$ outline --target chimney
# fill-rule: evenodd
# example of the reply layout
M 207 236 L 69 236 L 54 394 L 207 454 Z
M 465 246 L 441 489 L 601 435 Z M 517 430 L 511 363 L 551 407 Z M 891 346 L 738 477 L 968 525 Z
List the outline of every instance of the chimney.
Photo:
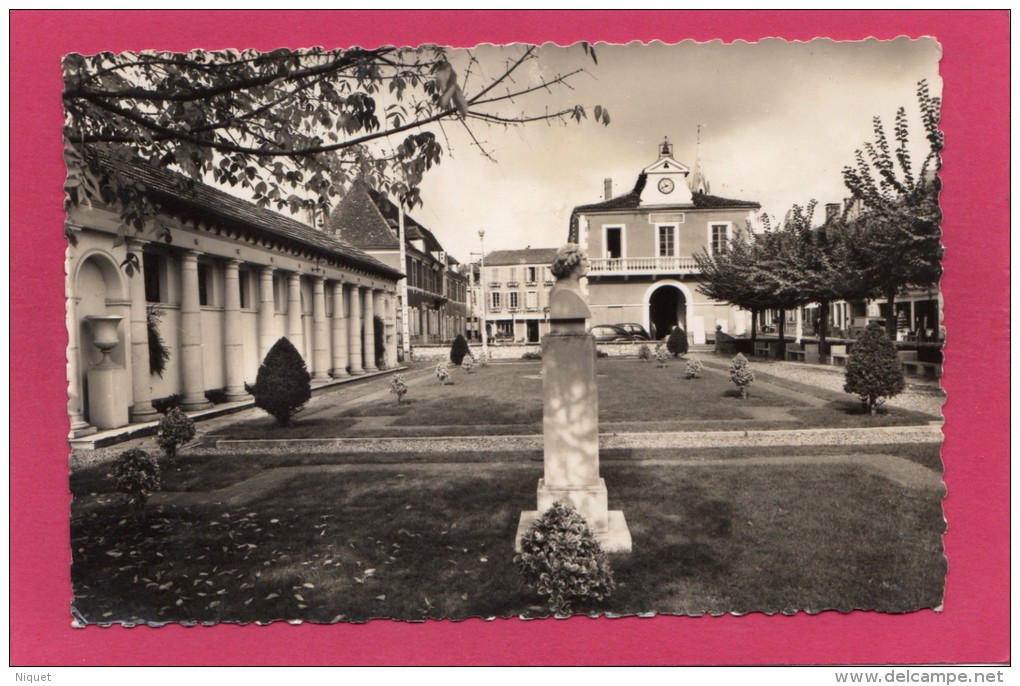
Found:
M 836 220 L 840 212 L 840 203 L 827 203 L 825 206 L 825 222 L 829 223 Z
M 612 178 L 604 178 L 604 200 L 610 200 L 612 197 Z

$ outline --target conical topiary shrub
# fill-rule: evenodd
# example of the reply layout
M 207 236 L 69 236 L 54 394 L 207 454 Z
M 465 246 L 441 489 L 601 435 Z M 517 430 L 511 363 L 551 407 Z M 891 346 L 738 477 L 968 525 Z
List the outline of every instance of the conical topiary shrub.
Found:
M 848 355 L 846 365 L 844 391 L 858 396 L 871 415 L 888 398 L 895 396 L 904 390 L 905 382 L 901 362 L 896 353 L 895 346 L 887 336 L 883 326 L 873 321 L 855 342 Z
M 310 377 L 303 359 L 298 351 L 286 337 L 279 339 L 269 351 L 259 369 L 255 386 L 251 389 L 255 399 L 255 405 L 275 417 L 280 425 L 288 426 L 294 414 L 298 412 L 311 397 Z
M 557 615 L 568 614 L 575 603 L 602 600 L 609 596 L 615 588 L 612 571 L 605 554 L 586 520 L 574 508 L 557 501 L 534 522 L 521 538 L 521 552 L 515 556 L 514 561 L 524 585 L 533 589 L 541 596 L 547 596 L 550 609 Z
M 465 338 L 462 334 L 458 334 L 455 338 L 452 345 L 450 355 L 450 361 L 455 365 L 461 365 L 463 360 L 470 352 L 469 346 Z
M 739 389 L 741 398 L 746 399 L 748 394 L 747 389 L 754 381 L 755 377 L 749 366 L 747 359 L 739 352 L 731 362 L 730 375 L 731 379 Z
M 675 358 L 688 353 L 688 345 L 687 336 L 684 330 L 679 326 L 675 326 L 672 330 L 669 336 L 666 344 L 669 351 Z

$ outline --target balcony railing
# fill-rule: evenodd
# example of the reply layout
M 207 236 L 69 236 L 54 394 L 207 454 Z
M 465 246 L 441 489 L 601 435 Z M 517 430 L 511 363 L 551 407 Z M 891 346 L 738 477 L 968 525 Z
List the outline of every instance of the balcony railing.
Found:
M 510 288 L 515 288 L 519 287 L 519 282 L 515 281 L 511 281 L 507 282 L 507 287 Z
M 501 286 L 501 282 L 495 281 L 491 282 L 487 285 L 491 288 L 498 288 Z
M 625 257 L 621 258 L 594 258 L 589 260 L 589 273 L 597 275 L 624 275 L 669 273 L 674 274 L 690 274 L 699 272 L 696 261 L 693 257 Z

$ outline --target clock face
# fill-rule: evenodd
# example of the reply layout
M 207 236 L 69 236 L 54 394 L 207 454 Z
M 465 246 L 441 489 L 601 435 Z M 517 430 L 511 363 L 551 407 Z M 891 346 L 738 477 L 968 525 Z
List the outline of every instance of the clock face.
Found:
M 674 189 L 674 183 L 671 179 L 667 178 L 662 178 L 658 184 L 658 188 L 663 194 L 667 194 L 671 193 Z

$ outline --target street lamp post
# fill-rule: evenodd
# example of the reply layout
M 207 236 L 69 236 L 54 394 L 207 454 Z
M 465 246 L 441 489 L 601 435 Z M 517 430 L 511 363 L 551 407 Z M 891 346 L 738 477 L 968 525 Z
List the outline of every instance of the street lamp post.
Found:
M 485 291 L 484 266 L 484 238 L 485 232 L 483 228 L 478 231 L 481 248 L 479 277 L 481 296 L 481 323 L 482 355 L 487 359 L 489 358 L 487 330 L 487 317 L 486 315 L 488 304 Z
M 401 345 L 403 353 L 403 359 L 407 364 L 410 360 L 410 348 L 408 315 L 409 311 L 408 302 L 408 276 L 405 272 L 404 278 L 399 280 L 399 300 L 401 323 Z M 402 201 L 398 196 L 397 200 L 398 212 L 398 235 L 400 271 L 404 272 L 407 268 L 405 241 L 406 237 L 405 220 Z

